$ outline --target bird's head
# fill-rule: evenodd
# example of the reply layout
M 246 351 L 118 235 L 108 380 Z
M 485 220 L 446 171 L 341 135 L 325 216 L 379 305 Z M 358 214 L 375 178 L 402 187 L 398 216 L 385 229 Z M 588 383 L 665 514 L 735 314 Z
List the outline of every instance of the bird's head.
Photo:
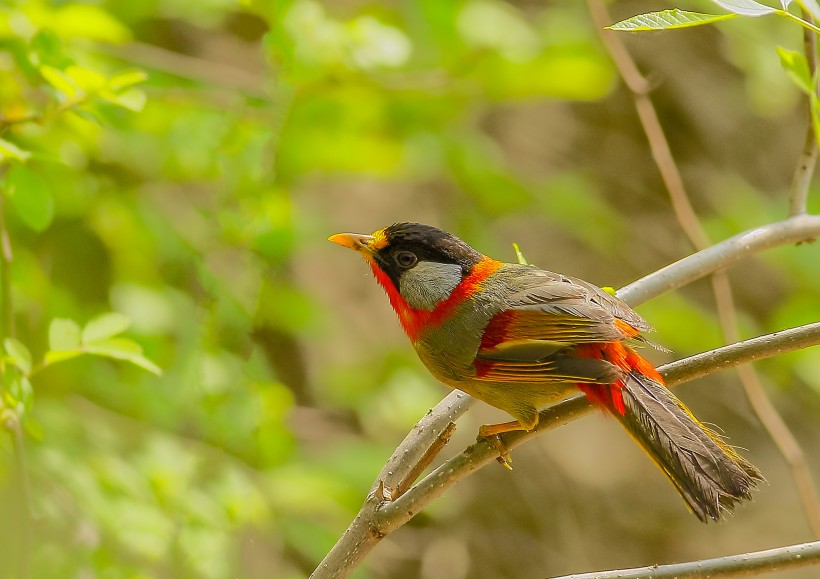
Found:
M 330 241 L 359 252 L 370 265 L 376 278 L 385 289 L 394 308 L 402 318 L 402 309 L 409 307 L 414 310 L 431 311 L 450 297 L 454 290 L 473 270 L 476 265 L 486 258 L 463 241 L 446 232 L 431 226 L 415 223 L 397 223 L 368 235 L 345 233 L 330 236 Z

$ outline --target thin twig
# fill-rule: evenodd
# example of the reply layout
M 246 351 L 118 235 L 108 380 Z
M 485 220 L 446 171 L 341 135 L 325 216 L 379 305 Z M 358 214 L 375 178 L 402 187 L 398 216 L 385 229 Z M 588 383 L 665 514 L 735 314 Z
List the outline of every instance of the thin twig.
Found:
M 86 104 L 93 95 L 93 93 L 85 93 L 80 96 L 69 99 L 41 111 L 32 111 L 16 116 L 8 117 L 0 116 L 0 134 L 8 128 L 17 125 L 29 123 L 44 125 L 51 119 L 61 114 L 72 110 Z
M 676 219 L 696 250 L 706 249 L 711 243 L 692 205 L 651 99 L 643 88 L 646 84 L 633 59 L 620 40 L 620 36 L 604 29 L 611 21 L 605 5 L 601 0 L 588 0 L 588 6 L 600 37 L 610 53 L 626 85 L 632 92 L 634 103 L 656 164 L 668 193 Z M 739 370 L 739 378 L 752 407 L 790 467 L 808 520 L 816 537 L 820 539 L 820 502 L 801 448 L 763 389 L 759 375 L 750 365 Z M 790 200 L 790 215 L 804 214 L 809 185 L 814 171 L 817 155 L 817 145 L 810 111 L 806 142 L 794 175 Z M 711 278 L 720 325 L 726 342 L 736 342 L 740 339 L 731 284 L 725 270 L 717 270 Z M 815 33 L 804 28 L 804 46 L 811 71 L 816 70 L 817 62 Z M 804 11 L 804 18 L 811 17 Z
M 430 464 L 443 448 L 449 441 L 456 429 L 456 423 L 450 422 L 446 427 L 434 440 L 428 449 L 410 471 L 403 480 L 400 481 L 393 496 L 386 488 L 383 494 L 386 500 L 394 500 L 406 492 Z
M 820 542 L 810 542 L 743 554 L 670 565 L 655 565 L 647 567 L 568 575 L 552 579 L 699 579 L 730 577 L 759 574 L 764 571 L 779 571 L 817 564 L 820 559 Z
M 611 22 L 607 9 L 601 0 L 588 0 L 588 7 L 594 24 L 601 40 L 607 49 L 624 82 L 632 94 L 636 110 L 650 147 L 650 151 L 664 183 L 669 193 L 674 211 L 687 236 L 693 241 L 696 250 L 702 250 L 709 246 L 710 242 L 697 217 L 686 193 L 682 178 L 654 106 L 647 92 L 648 81 L 640 74 L 637 66 L 617 34 L 605 29 Z
M 808 99 L 806 104 L 808 121 L 806 131 L 806 136 L 803 149 L 799 156 L 792 180 L 789 202 L 789 215 L 798 215 L 806 212 L 806 207 L 809 189 L 815 170 L 818 154 L 818 144 L 813 121 L 812 100 Z M 803 44 L 811 78 L 815 78 L 815 74 L 818 65 L 817 42 L 817 35 L 811 30 L 803 28 Z M 807 20 L 812 19 L 812 15 L 802 8 L 802 17 Z M 818 87 L 814 86 L 817 92 Z
M 121 45 L 116 45 L 105 43 L 94 43 L 94 49 L 105 54 L 137 65 L 167 73 L 178 77 L 221 87 L 226 87 L 243 92 L 256 98 L 268 99 L 268 95 L 264 88 L 264 76 L 243 69 L 213 61 L 183 54 L 150 44 L 133 42 Z
M 754 411 L 771 437 L 790 469 L 809 525 L 815 538 L 820 539 L 820 499 L 802 448 L 771 401 L 764 388 L 759 373 L 751 366 L 741 366 L 736 369 L 747 398 Z M 725 270 L 712 275 L 713 292 L 715 296 L 717 309 L 724 338 L 728 342 L 737 342 L 740 338 L 732 289 Z

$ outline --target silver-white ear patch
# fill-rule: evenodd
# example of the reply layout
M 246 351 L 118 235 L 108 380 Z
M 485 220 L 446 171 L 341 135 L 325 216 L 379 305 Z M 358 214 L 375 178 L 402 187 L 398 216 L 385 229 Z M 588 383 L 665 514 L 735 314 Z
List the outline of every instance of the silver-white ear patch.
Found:
M 407 303 L 415 309 L 432 310 L 442 301 L 447 299 L 455 288 L 462 280 L 462 267 L 456 264 L 421 261 L 412 268 L 402 273 L 400 277 L 400 293 Z

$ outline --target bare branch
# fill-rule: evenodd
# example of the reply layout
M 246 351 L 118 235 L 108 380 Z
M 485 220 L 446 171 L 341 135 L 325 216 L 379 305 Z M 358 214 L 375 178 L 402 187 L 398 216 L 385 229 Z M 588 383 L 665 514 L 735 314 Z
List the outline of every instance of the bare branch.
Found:
M 820 321 L 798 327 L 760 336 L 695 355 L 664 365 L 661 370 L 668 385 L 673 385 L 695 380 L 713 372 L 777 355 L 806 348 L 820 343 Z
M 820 216 L 816 216 L 804 214 L 791 217 L 787 219 L 743 232 L 658 270 L 623 288 L 618 292 L 618 296 L 631 305 L 642 303 L 706 276 L 717 270 L 734 264 L 744 258 L 763 250 L 784 245 L 811 241 L 820 236 Z
M 121 45 L 102 43 L 94 43 L 93 49 L 113 57 L 141 66 L 164 72 L 182 78 L 243 92 L 256 98 L 268 98 L 261 75 L 232 66 L 228 66 L 221 63 L 183 54 L 150 44 L 134 42 Z
M 820 542 L 811 542 L 744 554 L 677 564 L 663 565 L 655 565 L 647 567 L 568 575 L 553 579 L 562 579 L 696 579 L 730 577 L 755 574 L 765 571 L 791 569 L 816 564 L 820 559 Z
M 815 170 L 818 154 L 818 143 L 814 127 L 811 98 L 806 105 L 808 119 L 804 146 L 799 156 L 792 180 L 789 203 L 789 215 L 797 215 L 805 213 L 809 189 Z M 804 53 L 807 59 L 810 74 L 814 79 L 818 64 L 817 43 L 817 37 L 816 33 L 804 27 L 803 34 Z M 803 8 L 802 15 L 804 20 L 812 21 L 812 15 Z

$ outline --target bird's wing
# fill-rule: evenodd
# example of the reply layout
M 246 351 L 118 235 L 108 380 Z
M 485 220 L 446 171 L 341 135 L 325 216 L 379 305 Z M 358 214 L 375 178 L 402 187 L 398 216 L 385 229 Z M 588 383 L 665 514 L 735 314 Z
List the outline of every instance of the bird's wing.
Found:
M 547 380 L 592 383 L 612 383 L 620 377 L 620 370 L 606 361 L 572 355 L 573 347 L 580 344 L 614 342 L 637 337 L 639 332 L 652 329 L 640 316 L 619 299 L 584 281 L 532 268 L 523 269 L 512 280 L 516 287 L 507 298 L 508 308 L 494 316 L 484 331 L 476 359 L 477 378 L 492 381 L 520 381 Z

